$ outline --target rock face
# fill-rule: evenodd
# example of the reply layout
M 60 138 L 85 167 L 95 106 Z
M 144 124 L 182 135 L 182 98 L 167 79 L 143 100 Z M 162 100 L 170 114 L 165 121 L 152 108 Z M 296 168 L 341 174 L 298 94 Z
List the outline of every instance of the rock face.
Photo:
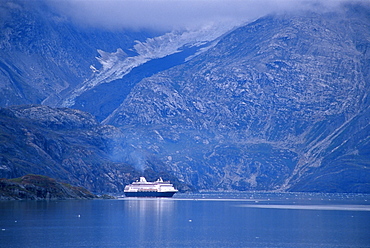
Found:
M 271 15 L 226 33 L 220 33 L 220 29 L 197 32 L 155 34 L 80 29 L 53 12 L 41 2 L 17 1 L 0 2 L 1 19 L 0 54 L 0 106 L 11 106 L 0 110 L 0 176 L 8 178 L 18 177 L 31 173 L 46 175 L 86 188 L 93 192 L 120 192 L 126 184 L 143 174 L 151 181 L 160 176 L 175 183 L 180 189 L 219 190 L 269 190 L 347 192 L 370 192 L 369 96 L 370 70 L 370 5 L 365 3 L 350 3 L 335 12 L 299 12 Z M 27 103 L 45 105 L 12 106 Z M 81 110 L 66 109 L 70 106 Z
M 93 199 L 98 197 L 85 189 L 81 187 L 75 187 L 67 184 L 63 184 L 51 178 L 44 176 L 36 175 L 27 175 L 20 178 L 12 179 L 0 179 L 0 200 L 20 200 L 24 199 L 31 200 L 52 200 L 75 199 Z
M 53 2 L 42 0 L 31 1 L 19 0 L 5 0 L 0 2 L 0 96 L 0 106 L 4 107 L 13 105 L 28 104 L 41 104 L 56 107 L 73 107 L 92 113 L 101 121 L 105 118 L 120 105 L 135 84 L 143 78 L 176 65 L 183 63 L 185 59 L 205 47 L 207 42 L 215 39 L 229 28 L 202 30 L 195 32 L 175 32 L 166 33 L 155 31 L 108 30 L 79 26 L 70 21 L 67 17 L 55 10 Z
M 71 94 L 73 90 L 94 74 L 102 65 L 95 59 L 99 55 L 97 48 L 109 52 L 115 52 L 118 47 L 130 47 L 135 44 L 135 40 L 141 40 L 152 36 L 147 32 L 137 32 L 107 31 L 90 28 L 83 28 L 75 26 L 64 16 L 58 14 L 44 1 L 5 0 L 0 2 L 0 83 L 0 106 L 6 106 L 24 104 L 38 104 L 42 103 L 52 106 L 58 106 L 59 101 Z
M 145 170 L 123 162 L 118 156 L 121 150 L 115 147 L 118 141 L 123 144 L 121 131 L 113 126 L 99 125 L 91 115 L 82 111 L 63 108 L 57 109 L 39 105 L 28 105 L 0 109 L 0 178 L 11 178 L 20 177 L 30 173 L 44 175 L 75 185 L 84 187 L 90 191 L 98 193 L 110 192 L 121 193 L 125 185 L 139 178 L 139 176 L 144 175 L 153 180 L 160 176 L 177 184 L 180 190 L 186 190 L 186 186 L 177 181 L 165 169 L 154 172 L 149 165 Z
M 370 34 L 369 8 L 361 8 L 350 5 L 341 13 L 305 13 L 269 16 L 237 29 L 224 37 L 212 48 L 182 65 L 173 68 L 141 81 L 121 105 L 105 122 L 117 126 L 122 126 L 128 139 L 138 140 L 139 146 L 159 155 L 179 178 L 201 189 L 247 190 L 279 190 L 345 192 L 369 192 L 370 174 L 369 168 L 370 156 L 369 132 Z

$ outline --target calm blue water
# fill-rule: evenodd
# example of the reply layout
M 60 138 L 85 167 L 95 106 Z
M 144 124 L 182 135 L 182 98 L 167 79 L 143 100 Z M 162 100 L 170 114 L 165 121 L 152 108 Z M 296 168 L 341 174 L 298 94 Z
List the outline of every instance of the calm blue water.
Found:
M 292 194 L 264 194 L 211 194 L 177 195 L 170 199 L 143 199 L 127 198 L 116 200 L 79 200 L 57 201 L 24 201 L 0 202 L 0 247 L 298 247 L 370 247 L 370 202 L 369 195 Z

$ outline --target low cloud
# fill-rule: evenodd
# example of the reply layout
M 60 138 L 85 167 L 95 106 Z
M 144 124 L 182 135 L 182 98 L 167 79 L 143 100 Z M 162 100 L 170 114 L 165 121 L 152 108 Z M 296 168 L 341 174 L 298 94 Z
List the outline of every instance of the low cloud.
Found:
M 217 22 L 232 22 L 236 24 L 250 21 L 272 12 L 287 11 L 297 11 L 310 8 L 323 9 L 330 10 L 340 5 L 343 1 L 339 0 L 323 0 L 319 1 L 313 0 L 62 0 L 46 0 L 60 13 L 68 17 L 75 22 L 81 25 L 91 26 L 114 29 L 154 29 L 165 30 L 187 28 L 192 28 Z

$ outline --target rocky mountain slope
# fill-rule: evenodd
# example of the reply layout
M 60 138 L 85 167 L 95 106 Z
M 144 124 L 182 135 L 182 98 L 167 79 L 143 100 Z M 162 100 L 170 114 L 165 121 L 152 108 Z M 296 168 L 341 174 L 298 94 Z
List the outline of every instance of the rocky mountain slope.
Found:
M 118 109 L 103 122 L 124 127 L 127 139 L 136 140 L 140 146 L 158 154 L 179 178 L 202 189 L 247 190 L 345 191 L 356 192 L 369 191 L 370 133 L 369 125 L 370 41 L 370 9 L 350 5 L 340 13 L 303 13 L 269 16 L 237 29 L 224 37 L 212 48 L 184 64 L 143 80 L 136 86 Z
M 73 90 L 93 75 L 95 70 L 100 69 L 101 65 L 96 58 L 99 54 L 98 49 L 110 53 L 116 52 L 117 48 L 129 48 L 135 44 L 135 40 L 142 41 L 153 35 L 148 32 L 129 32 L 104 30 L 100 29 L 79 27 L 70 22 L 66 17 L 59 14 L 44 1 L 5 0 L 0 2 L 0 97 L 0 106 L 7 106 L 21 104 L 38 104 L 42 103 L 52 106 L 57 106 L 60 101 L 70 95 Z
M 95 193 L 113 192 L 122 193 L 125 185 L 132 182 L 142 175 L 146 176 L 150 180 L 155 180 L 161 176 L 176 183 L 180 190 L 189 190 L 187 186 L 177 180 L 159 163 L 155 163 L 157 170 L 153 171 L 152 166 L 149 162 L 145 169 L 138 167 L 136 163 L 136 154 L 125 158 L 126 164 L 116 156 L 121 151 L 115 147 L 116 140 L 122 140 L 122 132 L 113 126 L 101 125 L 89 114 L 78 110 L 66 109 L 55 109 L 40 105 L 28 105 L 26 106 L 16 106 L 0 109 L 0 178 L 14 178 L 23 176 L 30 173 L 48 176 L 70 184 L 83 187 Z
M 230 25 L 213 26 L 198 30 L 173 31 L 169 33 L 118 31 L 106 30 L 75 26 L 64 16 L 54 12 L 45 2 L 16 0 L 0 2 L 0 106 L 7 107 L 0 110 L 0 177 L 12 178 L 31 173 L 45 175 L 86 188 L 93 192 L 120 192 L 126 184 L 143 174 L 151 181 L 161 176 L 174 182 L 182 190 L 262 190 L 314 191 L 333 192 L 370 192 L 369 95 L 370 71 L 370 6 L 365 3 L 350 3 L 332 12 L 297 11 L 270 15 L 230 31 Z M 44 105 L 14 105 L 40 103 Z
M 167 33 L 156 31 L 137 31 L 116 29 L 110 30 L 77 25 L 56 10 L 53 4 L 43 0 L 32 1 L 16 0 L 5 0 L 0 3 L 0 83 L 0 106 L 7 106 L 23 104 L 42 104 L 54 107 L 72 107 L 91 112 L 101 120 L 108 116 L 122 101 L 133 86 L 144 77 L 150 76 L 157 72 L 182 63 L 188 57 L 213 44 L 207 44 L 231 28 L 229 25 L 213 26 L 197 30 L 175 31 Z M 99 105 L 90 105 L 89 101 L 99 100 Z M 117 87 L 122 94 L 116 95 Z

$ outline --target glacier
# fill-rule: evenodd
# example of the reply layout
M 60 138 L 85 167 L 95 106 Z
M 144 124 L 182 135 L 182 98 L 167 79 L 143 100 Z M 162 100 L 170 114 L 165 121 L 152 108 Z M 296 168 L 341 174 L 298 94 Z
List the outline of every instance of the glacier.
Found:
M 215 44 L 211 43 L 235 27 L 235 23 L 212 23 L 195 30 L 172 31 L 163 35 L 156 37 L 147 39 L 143 42 L 137 40 L 135 45 L 130 50 L 134 51 L 138 55 L 130 57 L 119 47 L 116 52 L 111 53 L 105 52 L 99 49 L 97 50 L 101 57 L 95 57 L 103 67 L 98 72 L 94 67 L 92 68 L 93 76 L 83 82 L 71 92 L 70 96 L 65 99 L 60 106 L 67 107 L 72 107 L 75 103 L 75 98 L 87 91 L 101 84 L 110 82 L 122 78 L 126 75 L 131 72 L 132 69 L 141 65 L 151 60 L 165 57 L 169 55 L 177 53 L 186 48 L 199 47 L 196 53 L 198 55 L 207 50 L 206 44 L 210 43 L 209 47 Z

